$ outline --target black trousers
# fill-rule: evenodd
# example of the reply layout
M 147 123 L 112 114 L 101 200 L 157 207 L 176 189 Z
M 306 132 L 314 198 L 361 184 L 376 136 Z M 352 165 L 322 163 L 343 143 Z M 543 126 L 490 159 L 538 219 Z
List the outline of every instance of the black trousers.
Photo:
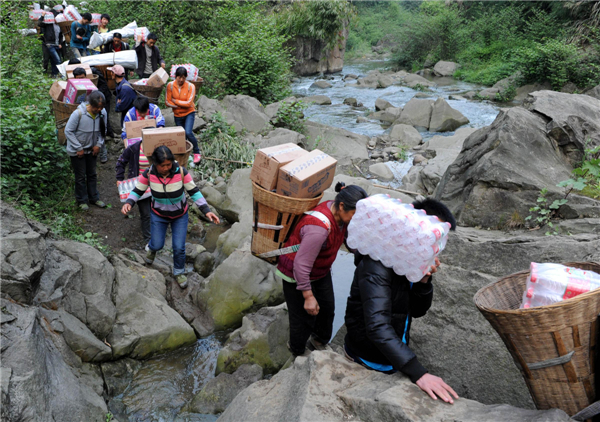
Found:
M 144 242 L 149 243 L 151 238 L 151 216 L 150 218 L 151 210 L 151 198 L 145 198 L 145 199 L 137 201 L 137 204 L 139 208 L 141 223 L 142 234 L 144 239 Z
M 70 157 L 75 176 L 75 193 L 77 204 L 88 203 L 93 203 L 99 200 L 99 193 L 97 189 L 97 178 L 96 167 L 97 157 L 90 153 L 88 154 L 84 154 L 82 158 L 75 156 Z
M 304 299 L 302 291 L 296 289 L 296 283 L 291 283 L 283 280 L 283 292 L 288 308 L 290 331 L 290 346 L 291 350 L 294 355 L 300 355 L 304 353 L 306 344 L 311 334 L 320 342 L 324 344 L 328 343 L 331 338 L 335 311 L 335 301 L 331 273 L 328 273 L 328 275 L 320 279 L 311 282 L 312 292 L 320 307 L 319 313 L 315 316 L 309 315 L 304 308 Z

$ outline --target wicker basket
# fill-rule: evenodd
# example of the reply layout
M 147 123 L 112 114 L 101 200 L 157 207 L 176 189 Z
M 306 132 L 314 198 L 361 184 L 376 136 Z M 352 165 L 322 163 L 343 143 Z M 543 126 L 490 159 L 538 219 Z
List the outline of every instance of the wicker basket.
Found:
M 64 36 L 66 44 L 70 43 L 71 37 L 71 26 L 73 22 L 74 21 L 66 21 L 64 22 L 59 22 L 58 25 L 60 28 Z
M 201 78 L 197 78 L 200 80 L 194 81 L 189 81 L 195 86 L 195 90 L 196 98 L 197 98 L 199 94 L 199 92 L 201 88 L 204 83 L 204 80 Z
M 174 154 L 176 161 L 184 167 L 187 168 L 188 161 L 191 153 L 193 149 L 193 145 L 190 141 L 186 141 L 186 152 L 182 154 Z
M 265 189 L 252 182 L 253 200 L 253 219 L 254 225 L 252 233 L 251 252 L 256 255 L 282 248 L 289 235 L 291 230 L 296 223 L 305 212 L 310 210 L 316 206 L 322 198 L 322 194 L 315 198 L 305 199 L 293 198 L 276 194 Z M 278 228 L 259 228 L 257 224 L 275 226 Z M 264 259 L 271 263 L 277 263 L 277 257 Z
M 150 102 L 158 105 L 158 101 L 164 87 L 165 86 L 159 87 L 153 87 L 145 85 L 139 85 L 132 83 L 131 85 L 138 94 L 138 95 L 143 97 L 147 97 Z
M 595 401 L 594 361 L 596 349 L 597 321 L 600 310 L 600 289 L 595 290 L 551 305 L 519 310 L 529 271 L 522 271 L 501 279 L 479 290 L 474 297 L 475 304 L 503 340 L 523 376 L 538 409 L 560 408 L 568 414 L 573 415 Z M 563 265 L 594 271 L 600 273 L 600 263 L 568 262 Z
M 66 142 L 66 137 L 64 133 L 64 129 L 72 113 L 76 110 L 79 105 L 77 104 L 70 104 L 62 102 L 52 99 L 52 106 L 55 118 L 55 123 L 57 130 L 57 134 L 58 142 L 63 146 Z
M 99 86 L 98 85 L 99 76 L 95 74 L 92 74 L 92 76 L 86 79 L 92 80 L 91 81 L 95 86 Z
M 95 67 L 102 72 L 105 80 L 106 80 L 107 84 L 108 87 L 111 91 L 116 89 L 116 82 L 114 74 L 112 71 L 108 70 L 109 67 L 112 67 L 112 65 L 96 65 Z

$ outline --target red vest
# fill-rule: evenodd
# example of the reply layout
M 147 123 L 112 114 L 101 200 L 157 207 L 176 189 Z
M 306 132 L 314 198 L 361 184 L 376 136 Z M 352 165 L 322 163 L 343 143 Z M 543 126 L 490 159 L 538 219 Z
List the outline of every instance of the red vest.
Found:
M 314 263 L 310 275 L 310 280 L 317 280 L 324 277 L 328 274 L 340 248 L 344 241 L 348 225 L 344 225 L 342 229 L 338 226 L 333 215 L 330 210 L 331 201 L 325 201 L 312 210 L 317 211 L 323 214 L 329 219 L 331 227 L 328 237 Z M 309 215 L 304 215 L 297 224 L 284 247 L 301 244 L 300 230 L 306 225 L 316 225 L 327 229 L 326 224 L 316 217 Z M 293 253 L 279 256 L 277 269 L 285 275 L 294 279 L 293 271 L 294 261 L 297 253 Z

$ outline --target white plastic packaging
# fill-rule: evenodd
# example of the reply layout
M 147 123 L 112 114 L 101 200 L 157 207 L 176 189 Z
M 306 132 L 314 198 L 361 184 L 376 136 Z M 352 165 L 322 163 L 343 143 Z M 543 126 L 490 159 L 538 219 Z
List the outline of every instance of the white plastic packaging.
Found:
M 55 21 L 56 23 L 65 22 L 67 21 L 67 19 L 64 15 L 63 13 L 59 13 L 55 18 Z
M 358 201 L 355 214 L 349 225 L 347 243 L 350 248 L 357 249 L 362 255 L 368 255 L 373 259 L 381 261 L 383 265 L 394 270 L 396 274 L 406 276 L 410 282 L 417 282 L 421 280 L 435 263 L 435 258 L 444 248 L 451 224 L 440 221 L 437 217 L 427 215 L 423 210 L 417 210 L 410 204 L 405 204 L 386 195 L 375 195 Z
M 135 30 L 137 27 L 137 23 L 134 21 L 122 28 L 117 29 L 104 33 L 93 32 L 90 38 L 89 47 L 93 49 L 99 47 L 112 41 L 114 33 L 120 33 L 122 36 L 122 38 L 130 38 L 134 36 Z
M 92 20 L 90 24 L 90 26 L 99 26 L 101 18 L 101 14 L 99 13 L 92 13 Z
M 530 266 L 530 274 L 528 277 L 525 290 L 522 301 L 521 308 L 528 308 L 547 305 L 572 298 L 600 287 L 600 275 L 594 272 L 552 263 L 538 263 L 532 262 Z
M 66 17 L 68 21 L 77 21 L 81 19 L 82 18 L 80 14 L 77 10 L 73 5 L 68 5 L 65 9 L 63 13 L 65 17 Z
M 149 31 L 147 27 L 139 27 L 135 29 L 134 33 L 135 43 L 136 41 L 135 47 L 139 46 L 142 42 L 147 42 L 147 38 L 149 34 Z
M 128 179 L 121 181 L 117 181 L 117 186 L 119 194 L 120 201 L 124 203 L 127 199 L 132 190 L 135 188 L 139 178 L 139 176 L 134 178 Z M 139 199 L 139 200 L 147 198 L 151 196 L 151 192 L 149 186 L 146 191 Z
M 198 76 L 199 71 L 198 68 L 193 65 L 194 64 L 178 64 L 172 65 L 170 73 L 170 77 L 174 79 L 177 68 L 182 67 L 184 67 L 187 71 L 187 75 L 186 80 L 189 81 L 195 81 L 197 80 L 199 75 Z

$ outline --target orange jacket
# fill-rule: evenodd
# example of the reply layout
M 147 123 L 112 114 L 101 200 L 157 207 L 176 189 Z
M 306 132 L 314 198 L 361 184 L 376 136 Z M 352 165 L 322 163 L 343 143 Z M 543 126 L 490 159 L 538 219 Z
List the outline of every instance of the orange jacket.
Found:
M 181 88 L 176 81 L 172 81 L 167 85 L 166 98 L 166 106 L 173 108 L 174 116 L 177 117 L 183 117 L 197 110 L 194 101 L 195 95 L 195 86 L 186 80 Z

